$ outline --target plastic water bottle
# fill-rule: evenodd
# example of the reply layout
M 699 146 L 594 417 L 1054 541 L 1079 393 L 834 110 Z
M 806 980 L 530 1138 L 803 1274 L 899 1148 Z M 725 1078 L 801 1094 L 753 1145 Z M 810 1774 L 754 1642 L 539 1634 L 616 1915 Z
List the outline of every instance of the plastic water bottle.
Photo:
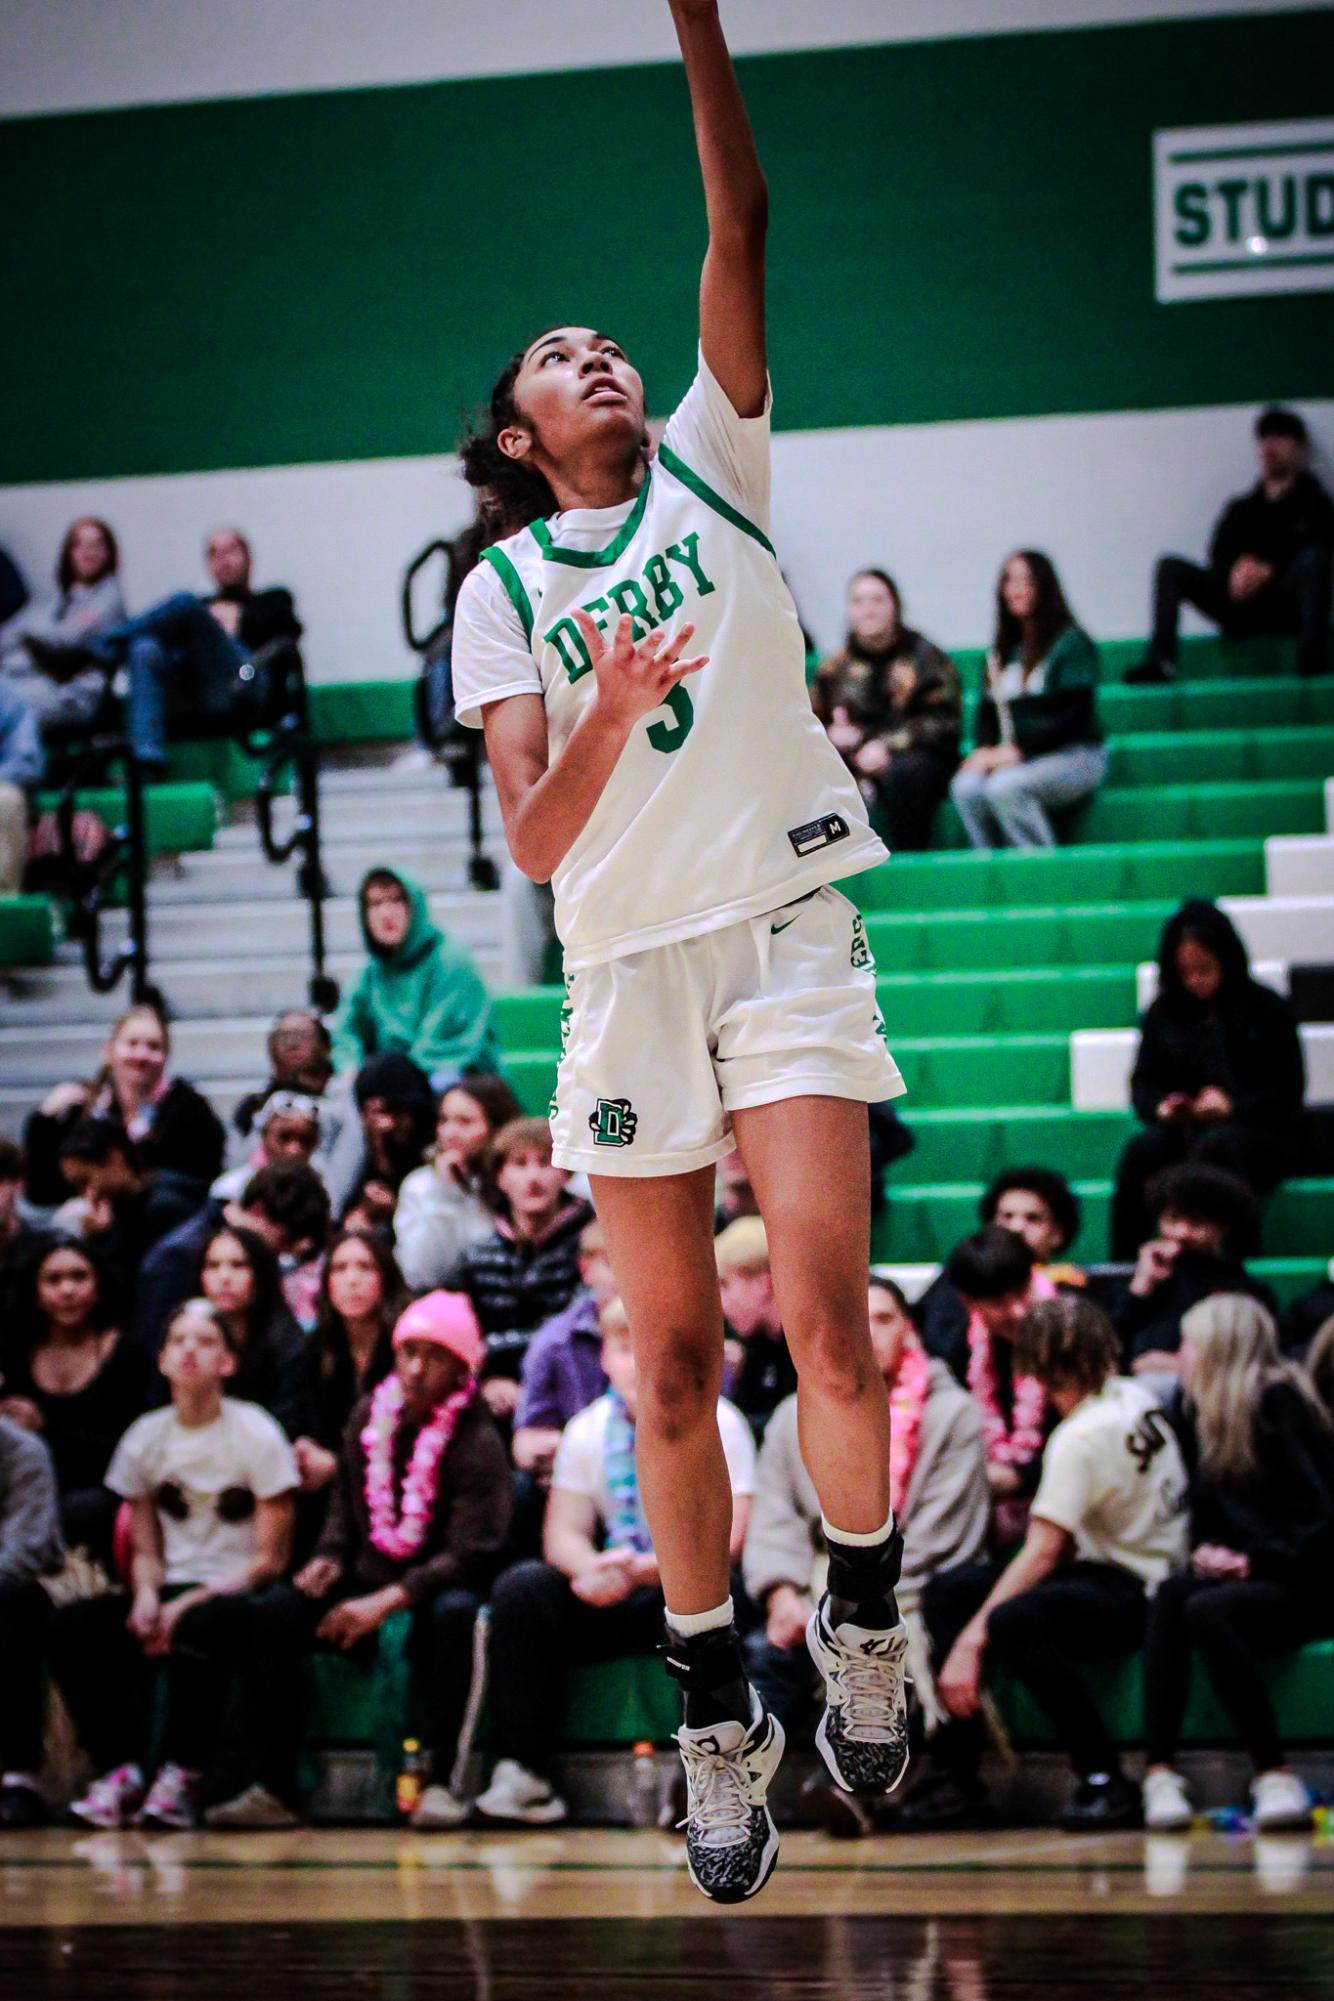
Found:
M 628 1782 L 628 1813 L 630 1825 L 639 1828 L 657 1828 L 660 1803 L 660 1790 L 654 1743 L 645 1740 L 634 1743 Z
M 428 1759 L 418 1739 L 409 1738 L 404 1740 L 402 1762 L 396 1779 L 395 1794 L 396 1811 L 401 1819 L 409 1819 L 420 1801 L 426 1782 Z

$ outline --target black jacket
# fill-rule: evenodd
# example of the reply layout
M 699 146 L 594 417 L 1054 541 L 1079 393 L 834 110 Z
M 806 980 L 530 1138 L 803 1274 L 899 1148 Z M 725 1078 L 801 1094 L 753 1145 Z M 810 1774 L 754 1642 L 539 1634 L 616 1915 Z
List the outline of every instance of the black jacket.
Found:
M 1334 1594 L 1334 1438 L 1290 1382 L 1272 1382 L 1262 1394 L 1256 1420 L 1257 1474 L 1244 1488 L 1224 1486 L 1200 1473 L 1198 1442 L 1187 1404 L 1178 1399 L 1172 1413 L 1190 1478 L 1192 1542 L 1222 1545 L 1248 1557 L 1253 1578 L 1306 1587 L 1326 1605 Z
M 542 1238 L 535 1243 L 515 1237 L 503 1220 L 491 1235 L 467 1248 L 441 1283 L 446 1290 L 463 1292 L 470 1298 L 486 1340 L 487 1352 L 484 1375 L 517 1378 L 530 1339 L 539 1326 L 569 1305 L 580 1285 L 579 1238 L 594 1213 L 585 1201 L 571 1201 Z
M 273 641 L 280 639 L 300 640 L 303 628 L 296 614 L 292 593 L 284 587 L 271 587 L 258 591 L 218 593 L 205 601 L 210 604 L 226 601 L 240 606 L 240 614 L 237 637 L 241 645 L 252 655 Z
M 1334 502 L 1315 475 L 1303 473 L 1288 492 L 1276 499 L 1267 498 L 1262 482 L 1230 502 L 1215 527 L 1210 546 L 1210 567 L 1224 580 L 1239 557 L 1250 556 L 1272 565 L 1280 578 L 1298 554 L 1310 546 L 1329 548 L 1334 541 Z
M 1180 1346 L 1180 1324 L 1185 1313 L 1202 1300 L 1220 1293 L 1239 1293 L 1257 1298 L 1272 1314 L 1277 1312 L 1275 1297 L 1266 1285 L 1251 1278 L 1240 1262 L 1199 1252 L 1184 1252 L 1162 1283 L 1146 1296 L 1133 1293 L 1128 1280 L 1111 1307 L 1111 1318 L 1121 1340 L 1127 1370 L 1138 1356 L 1152 1352 L 1175 1353 Z
M 150 1131 L 135 1146 L 141 1164 L 156 1174 L 171 1173 L 203 1196 L 222 1170 L 225 1142 L 224 1128 L 209 1102 L 186 1079 L 174 1078 L 154 1110 Z M 38 1207 L 55 1207 L 71 1194 L 59 1168 L 59 1147 L 81 1117 L 87 1116 L 87 1108 L 76 1107 L 55 1118 L 38 1111 L 29 1115 L 24 1134 L 27 1174 L 26 1187 L 30 1201 Z
M 1222 1088 L 1233 1101 L 1237 1122 L 1278 1132 L 1285 1130 L 1303 1103 L 1305 1084 L 1304 1061 L 1295 1018 L 1286 998 L 1249 979 L 1223 996 L 1216 1010 L 1160 995 L 1143 1016 L 1139 1050 L 1131 1082 L 1132 1101 L 1140 1119 L 1154 1125 L 1159 1104 L 1176 1091 L 1195 1095 L 1208 1084 Z

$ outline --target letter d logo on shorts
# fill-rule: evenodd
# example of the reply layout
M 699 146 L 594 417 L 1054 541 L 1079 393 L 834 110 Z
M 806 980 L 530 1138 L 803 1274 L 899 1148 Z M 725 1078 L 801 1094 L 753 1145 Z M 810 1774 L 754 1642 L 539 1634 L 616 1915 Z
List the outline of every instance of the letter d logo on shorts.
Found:
M 610 1147 L 623 1147 L 632 1144 L 637 1130 L 638 1116 L 633 1110 L 629 1099 L 614 1100 L 599 1099 L 594 1112 L 588 1122 L 596 1145 Z

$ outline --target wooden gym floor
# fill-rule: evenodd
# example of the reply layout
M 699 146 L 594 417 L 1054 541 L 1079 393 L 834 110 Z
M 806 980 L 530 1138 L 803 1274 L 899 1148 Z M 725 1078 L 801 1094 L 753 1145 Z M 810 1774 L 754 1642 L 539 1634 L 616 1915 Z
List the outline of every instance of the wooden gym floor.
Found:
M 396 1832 L 307 1830 L 285 1836 L 140 1836 L 54 1831 L 0 1837 L 0 1994 L 15 2001 L 326 2001 L 610 2001 L 610 1997 L 882 2001 L 1103 2001 L 1303 2001 L 1334 1992 L 1334 1842 L 1293 1837 L 1067 1837 L 1039 1831 L 915 1839 L 887 1836 L 851 1846 L 789 1832 L 778 1871 L 762 1897 L 738 1912 L 708 1907 L 687 1884 L 679 1843 L 669 1836 L 613 1830 L 417 1837 Z

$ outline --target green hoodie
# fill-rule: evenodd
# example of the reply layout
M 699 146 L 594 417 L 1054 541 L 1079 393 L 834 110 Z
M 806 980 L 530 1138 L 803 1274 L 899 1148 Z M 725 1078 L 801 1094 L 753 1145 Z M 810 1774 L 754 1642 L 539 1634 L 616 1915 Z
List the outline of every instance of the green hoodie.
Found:
M 378 868 L 368 873 L 358 892 L 359 915 L 370 959 L 343 1005 L 334 1034 L 334 1060 L 339 1069 L 359 1067 L 369 1055 L 391 1051 L 404 1053 L 432 1078 L 469 1071 L 496 1073 L 500 1068 L 490 996 L 469 954 L 433 925 L 424 893 L 415 882 L 393 870 Z M 409 926 L 402 942 L 390 952 L 373 942 L 365 925 L 365 890 L 370 875 L 394 877 L 410 905 Z

